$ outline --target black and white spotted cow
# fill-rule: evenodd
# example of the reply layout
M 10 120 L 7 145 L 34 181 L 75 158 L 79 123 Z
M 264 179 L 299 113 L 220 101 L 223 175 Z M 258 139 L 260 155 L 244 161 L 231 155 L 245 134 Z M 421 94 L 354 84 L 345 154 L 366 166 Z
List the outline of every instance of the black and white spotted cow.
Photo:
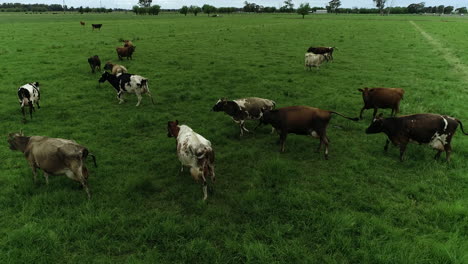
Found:
M 100 83 L 107 81 L 116 89 L 117 93 L 117 97 L 120 103 L 124 102 L 123 97 L 123 93 L 135 93 L 138 99 L 136 106 L 139 106 L 141 101 L 142 97 L 141 95 L 146 93 L 150 97 L 153 104 L 154 102 L 151 94 L 148 87 L 148 79 L 138 75 L 123 73 L 116 76 L 107 72 L 104 72 L 99 80 Z
M 246 98 L 238 99 L 229 101 L 225 98 L 219 99 L 212 109 L 213 111 L 218 112 L 224 112 L 230 116 L 231 116 L 234 121 L 240 125 L 240 135 L 242 136 L 244 131 L 249 132 L 244 126 L 245 120 L 257 120 L 261 118 L 263 114 L 263 111 L 270 110 L 274 110 L 276 103 L 272 100 L 255 97 L 250 97 Z
M 379 116 L 375 118 L 371 124 L 366 130 L 367 135 L 382 132 L 386 134 L 388 138 L 383 150 L 387 151 L 390 140 L 395 145 L 400 147 L 400 160 L 403 161 L 403 155 L 409 142 L 415 142 L 421 144 L 429 144 L 430 146 L 438 151 L 434 158 L 438 159 L 444 150 L 446 153 L 446 158 L 447 162 L 450 161 L 451 145 L 450 146 L 451 140 L 459 124 L 464 135 L 468 135 L 463 129 L 463 126 L 460 120 L 446 115 L 430 114 L 417 114 L 397 117 L 383 118 L 381 113 Z
M 40 109 L 39 100 L 40 102 L 40 93 L 39 82 L 32 82 L 27 84 L 26 84 L 18 88 L 18 92 L 17 92 L 23 116 L 23 119 L 25 119 L 25 113 L 24 108 L 27 104 L 29 106 L 29 110 L 31 119 L 32 119 L 32 115 L 33 109 L 35 112 L 34 103 L 37 105 L 38 109 Z

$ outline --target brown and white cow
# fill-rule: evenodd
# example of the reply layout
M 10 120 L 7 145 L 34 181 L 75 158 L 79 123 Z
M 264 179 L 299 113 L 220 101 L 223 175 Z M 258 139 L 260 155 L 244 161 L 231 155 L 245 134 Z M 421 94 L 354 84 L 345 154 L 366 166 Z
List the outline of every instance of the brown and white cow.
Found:
M 17 150 L 23 152 L 32 170 L 34 182 L 36 181 L 37 169 L 43 170 L 44 176 L 48 185 L 48 174 L 65 174 L 68 178 L 81 183 L 89 198 L 91 197 L 87 182 L 88 178 L 88 171 L 84 163 L 88 155 L 92 157 L 95 165 L 97 168 L 95 157 L 89 152 L 87 148 L 79 144 L 74 141 L 60 138 L 52 138 L 41 136 L 32 136 L 28 137 L 21 133 L 13 133 L 9 134 L 8 141 L 11 150 Z
M 386 134 L 388 138 L 383 150 L 387 151 L 390 140 L 396 146 L 400 146 L 400 161 L 403 161 L 403 155 L 409 142 L 413 141 L 420 144 L 428 144 L 438 151 L 434 158 L 438 159 L 444 150 L 446 153 L 446 161 L 450 162 L 451 144 L 451 140 L 459 124 L 463 133 L 468 135 L 463 129 L 463 126 L 460 120 L 449 116 L 436 114 L 417 114 L 398 117 L 383 118 L 381 113 L 377 118 L 375 118 L 366 130 L 366 134 L 373 134 L 382 132 Z
M 362 119 L 362 114 L 365 109 L 374 109 L 373 118 L 376 116 L 378 108 L 392 108 L 391 116 L 395 116 L 399 111 L 399 106 L 400 102 L 403 98 L 405 91 L 401 88 L 365 88 L 363 89 L 358 89 L 362 94 L 364 105 L 360 113 L 360 119 Z
M 213 183 L 215 182 L 214 161 L 214 151 L 211 146 L 211 142 L 195 132 L 189 127 L 185 125 L 179 125 L 177 119 L 175 122 L 169 121 L 167 127 L 168 133 L 168 137 L 175 137 L 177 146 L 177 154 L 182 166 L 180 167 L 182 172 L 184 166 L 189 167 L 191 175 L 197 182 L 201 179 L 203 186 L 203 194 L 204 192 L 203 200 L 207 200 L 207 182 L 206 178 L 210 176 Z
M 280 135 L 280 146 L 281 144 L 280 152 L 284 152 L 285 143 L 288 133 L 292 133 L 300 135 L 308 135 L 320 139 L 320 143 L 317 151 L 319 151 L 323 143 L 325 146 L 325 159 L 328 159 L 328 150 L 329 140 L 326 134 L 326 130 L 332 114 L 336 114 L 350 120 L 358 121 L 358 118 L 350 118 L 336 112 L 305 106 L 290 106 L 264 112 L 261 121 L 264 124 L 271 124 Z
M 242 136 L 244 131 L 249 132 L 245 127 L 245 120 L 257 120 L 261 118 L 263 114 L 263 111 L 270 110 L 274 109 L 276 104 L 273 100 L 266 99 L 255 97 L 249 97 L 245 98 L 233 100 L 228 100 L 225 98 L 219 99 L 217 103 L 213 106 L 212 111 L 219 112 L 224 112 L 230 116 L 231 116 L 234 121 L 239 124 L 240 128 L 240 136 Z

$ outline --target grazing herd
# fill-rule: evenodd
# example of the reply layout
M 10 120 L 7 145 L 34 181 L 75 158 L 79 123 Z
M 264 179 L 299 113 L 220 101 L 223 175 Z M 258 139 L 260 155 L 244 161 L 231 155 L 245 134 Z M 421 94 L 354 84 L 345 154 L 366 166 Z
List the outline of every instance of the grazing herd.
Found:
M 215 112 L 223 112 L 230 116 L 240 127 L 240 136 L 249 131 L 245 126 L 245 120 L 259 120 L 257 127 L 261 125 L 272 125 L 272 133 L 276 130 L 279 135 L 280 152 L 284 152 L 286 139 L 289 133 L 310 136 L 319 139 L 318 152 L 324 146 L 324 158 L 328 159 L 330 141 L 327 135 L 327 128 L 332 116 L 337 115 L 355 122 L 362 118 L 364 110 L 373 109 L 373 119 L 369 127 L 365 130 L 365 134 L 385 133 L 388 138 L 383 149 L 387 151 L 390 141 L 400 148 L 401 162 L 408 143 L 413 141 L 420 144 L 428 144 L 437 151 L 436 160 L 445 150 L 447 163 L 450 159 L 451 140 L 459 124 L 463 133 L 467 135 L 460 120 L 449 116 L 434 114 L 418 114 L 396 117 L 400 110 L 399 106 L 405 92 L 402 88 L 366 88 L 357 90 L 362 94 L 364 105 L 360 111 L 359 118 L 352 118 L 337 112 L 306 106 L 293 106 L 276 108 L 276 101 L 257 97 L 250 97 L 233 100 L 219 99 L 211 110 Z M 71 179 L 80 183 L 90 199 L 91 195 L 88 185 L 88 170 L 84 163 L 89 155 L 97 168 L 95 156 L 85 147 L 72 140 L 39 136 L 26 136 L 21 132 L 8 134 L 9 149 L 21 151 L 25 156 L 33 172 L 34 181 L 36 181 L 37 169 L 41 169 L 48 184 L 48 174 L 64 174 Z M 214 168 L 215 154 L 210 141 L 194 131 L 187 125 L 181 125 L 177 120 L 167 122 L 167 136 L 176 138 L 176 152 L 181 165 L 181 172 L 186 166 L 194 180 L 202 183 L 203 199 L 206 200 L 208 196 L 208 178 L 215 183 L 215 173 Z M 123 102 L 124 93 L 135 93 L 138 99 L 136 106 L 140 105 L 143 94 L 147 94 L 154 105 L 153 97 L 148 87 L 148 78 L 134 74 L 130 74 L 124 66 L 107 62 L 104 67 L 104 71 L 98 81 L 102 83 L 108 81 L 116 90 L 119 104 Z M 19 87 L 18 94 L 24 121 L 26 121 L 24 107 L 29 106 L 30 118 L 34 109 L 34 103 L 39 110 L 40 90 L 38 82 L 32 82 Z M 309 70 L 313 67 L 319 68 L 323 62 L 333 60 L 334 47 L 310 47 L 305 55 L 305 65 Z M 131 59 L 136 47 L 130 40 L 124 40 L 124 46 L 115 48 L 120 61 L 125 57 Z M 87 59 L 93 74 L 97 70 L 101 71 L 101 59 L 95 55 Z M 391 109 L 390 117 L 384 118 L 376 113 L 380 109 Z M 93 29 L 100 29 L 103 24 L 92 24 Z M 84 26 L 85 22 L 79 22 Z

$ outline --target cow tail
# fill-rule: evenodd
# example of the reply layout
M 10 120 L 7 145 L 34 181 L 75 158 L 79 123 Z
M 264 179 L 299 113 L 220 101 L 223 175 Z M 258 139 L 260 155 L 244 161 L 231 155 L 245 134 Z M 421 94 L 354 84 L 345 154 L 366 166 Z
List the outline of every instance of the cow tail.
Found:
M 468 133 L 465 132 L 463 128 L 462 122 L 458 119 L 455 120 L 460 124 L 460 127 L 463 134 L 468 135 Z
M 96 158 L 94 154 L 90 153 L 87 149 L 84 149 L 82 154 L 82 158 L 85 159 L 86 159 L 88 155 L 92 157 L 95 167 L 97 168 Z
M 96 158 L 94 154 L 90 153 L 89 152 L 89 156 L 91 156 L 93 160 L 93 162 L 96 168 L 97 168 Z
M 360 119 L 356 117 L 357 118 L 354 118 L 348 117 L 344 115 L 334 111 L 328 111 L 332 114 L 336 114 L 350 120 L 354 121 L 358 121 Z

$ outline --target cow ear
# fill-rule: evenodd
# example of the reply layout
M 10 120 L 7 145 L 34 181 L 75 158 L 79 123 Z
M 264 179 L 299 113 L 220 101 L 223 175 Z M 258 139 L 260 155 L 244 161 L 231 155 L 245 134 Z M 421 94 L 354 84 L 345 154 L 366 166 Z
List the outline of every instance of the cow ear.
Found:
M 177 126 L 179 123 L 179 121 L 177 119 L 175 123 L 176 123 Z

